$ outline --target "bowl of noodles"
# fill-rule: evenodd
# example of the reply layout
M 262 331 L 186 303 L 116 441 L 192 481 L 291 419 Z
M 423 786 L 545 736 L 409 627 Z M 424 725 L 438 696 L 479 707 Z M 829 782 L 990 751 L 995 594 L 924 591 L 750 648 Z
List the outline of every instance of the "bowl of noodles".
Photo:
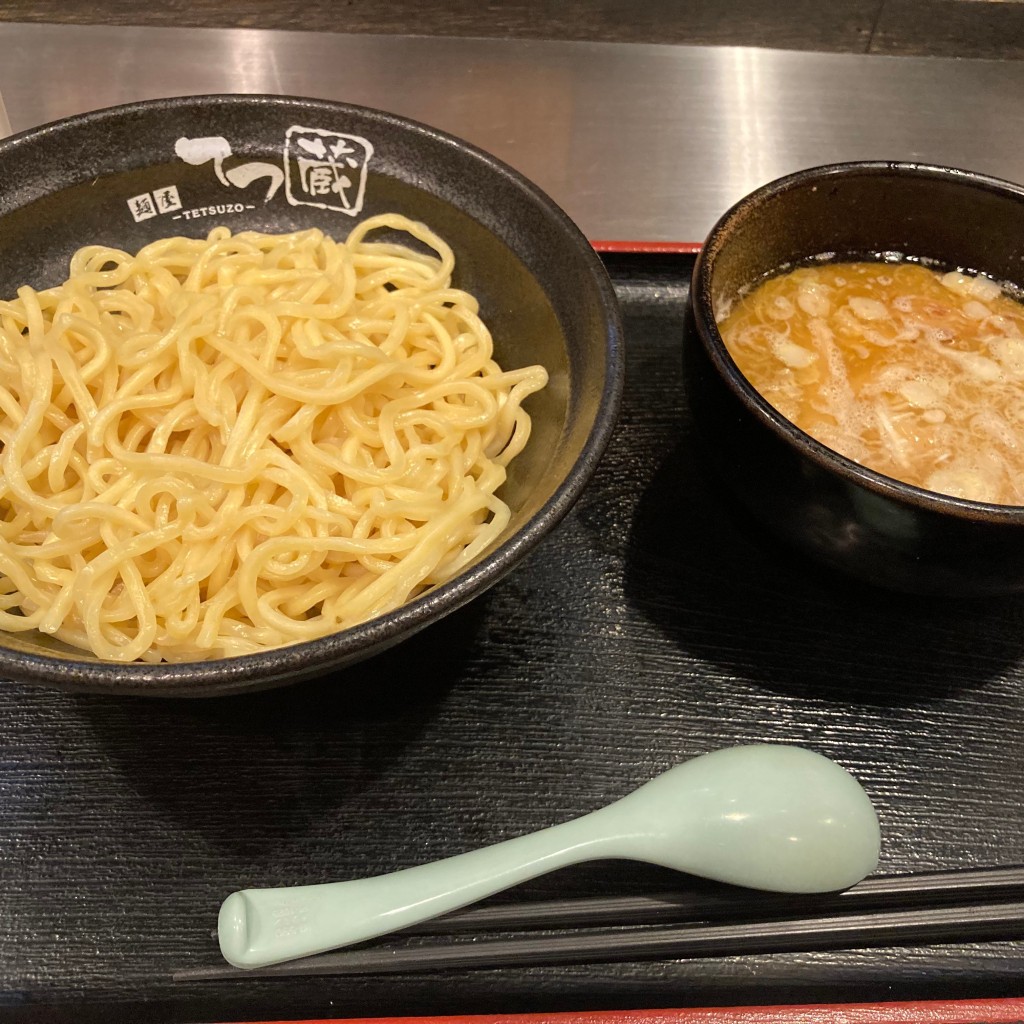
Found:
M 621 326 L 612 287 L 596 254 L 564 213 L 513 169 L 454 137 L 383 112 L 338 103 L 277 97 L 221 96 L 150 101 L 74 117 L 0 142 L 0 648 L 0 677 L 93 691 L 202 696 L 269 687 L 349 664 L 389 647 L 480 594 L 521 560 L 564 516 L 588 480 L 611 434 L 622 384 Z
M 1024 187 L 972 172 L 910 163 L 859 162 L 806 169 L 759 188 L 722 216 L 695 264 L 686 357 L 693 385 L 694 412 L 706 452 L 741 504 L 796 549 L 870 583 L 908 592 L 957 596 L 1024 592 L 1024 265 Z

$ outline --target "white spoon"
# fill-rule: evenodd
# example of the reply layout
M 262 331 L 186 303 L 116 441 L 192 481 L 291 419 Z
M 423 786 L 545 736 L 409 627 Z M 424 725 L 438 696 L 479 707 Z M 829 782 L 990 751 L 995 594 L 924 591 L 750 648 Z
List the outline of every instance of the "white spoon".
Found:
M 609 806 L 563 824 L 444 860 L 372 878 L 295 887 L 244 890 L 230 894 L 220 909 L 218 929 L 221 950 L 228 963 L 245 968 L 262 967 L 373 938 L 449 912 L 534 877 L 574 863 L 605 858 L 637 859 L 727 883 L 778 892 L 807 893 L 841 890 L 861 880 L 877 866 L 880 840 L 877 816 L 864 790 L 844 769 L 816 753 L 789 745 L 751 745 L 720 750 L 676 766 Z

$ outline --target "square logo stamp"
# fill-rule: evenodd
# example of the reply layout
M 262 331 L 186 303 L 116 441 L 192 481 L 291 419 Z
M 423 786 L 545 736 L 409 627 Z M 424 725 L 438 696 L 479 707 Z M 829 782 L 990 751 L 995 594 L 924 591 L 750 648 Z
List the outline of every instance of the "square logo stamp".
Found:
M 373 154 L 373 145 L 362 137 L 319 129 L 293 126 L 287 129 L 284 156 L 286 200 L 293 205 L 306 205 L 356 216 L 363 207 L 368 163 Z

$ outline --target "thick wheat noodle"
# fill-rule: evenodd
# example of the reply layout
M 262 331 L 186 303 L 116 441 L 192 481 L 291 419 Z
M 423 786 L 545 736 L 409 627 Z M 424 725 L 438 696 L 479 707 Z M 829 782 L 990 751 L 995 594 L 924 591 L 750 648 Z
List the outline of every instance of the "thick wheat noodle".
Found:
M 425 226 L 391 214 L 363 221 L 340 243 L 313 229 L 279 236 L 217 228 L 204 240 L 168 237 L 132 254 L 92 245 L 74 254 L 66 283 L 42 292 L 24 286 L 0 311 L 0 629 L 44 632 L 108 660 L 180 661 L 242 654 L 320 637 L 394 609 L 426 588 L 449 579 L 494 544 L 509 522 L 510 510 L 496 493 L 531 431 L 522 401 L 548 381 L 541 366 L 505 371 L 493 360 L 491 339 L 472 296 L 451 286 L 455 258 L 447 244 Z M 366 241 L 367 233 L 382 228 L 411 235 L 421 247 Z

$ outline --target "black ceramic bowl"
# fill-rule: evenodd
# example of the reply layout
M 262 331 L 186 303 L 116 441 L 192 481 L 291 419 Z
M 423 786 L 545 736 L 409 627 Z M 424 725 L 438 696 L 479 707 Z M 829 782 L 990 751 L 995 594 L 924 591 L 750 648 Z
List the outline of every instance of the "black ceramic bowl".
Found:
M 168 235 L 203 237 L 214 225 L 279 233 L 314 226 L 341 237 L 362 217 L 392 210 L 426 223 L 451 244 L 457 260 L 456 285 L 475 294 L 494 337 L 496 358 L 508 367 L 541 363 L 549 370 L 550 384 L 527 402 L 535 430 L 526 449 L 513 463 L 501 494 L 514 515 L 502 542 L 453 580 L 389 614 L 326 638 L 249 656 L 184 664 L 115 664 L 91 658 L 38 634 L 0 635 L 0 676 L 93 691 L 201 696 L 268 687 L 357 661 L 392 645 L 472 599 L 517 564 L 568 511 L 592 473 L 612 431 L 622 384 L 621 326 L 616 299 L 602 264 L 582 234 L 550 199 L 511 168 L 460 140 L 390 114 L 336 103 L 279 97 L 212 96 L 145 102 L 75 117 L 0 141 L 0 296 L 12 296 L 19 285 L 52 286 L 65 278 L 69 257 L 81 245 L 97 242 L 131 250 Z M 343 152 L 346 163 L 340 172 L 330 167 L 333 151 Z
M 866 162 L 818 167 L 793 174 L 758 189 L 727 212 L 714 227 L 695 263 L 691 295 L 692 328 L 686 349 L 695 416 L 705 452 L 744 505 L 778 535 L 822 561 L 869 582 L 911 592 L 954 595 L 1000 594 L 1024 590 L 1024 508 L 968 502 L 908 485 L 865 468 L 833 452 L 791 424 L 754 390 L 733 362 L 716 327 L 716 304 L 786 265 L 826 253 L 855 258 L 888 251 L 933 260 L 945 267 L 985 272 L 998 280 L 1024 285 L 1024 188 L 966 171 L 913 164 Z

